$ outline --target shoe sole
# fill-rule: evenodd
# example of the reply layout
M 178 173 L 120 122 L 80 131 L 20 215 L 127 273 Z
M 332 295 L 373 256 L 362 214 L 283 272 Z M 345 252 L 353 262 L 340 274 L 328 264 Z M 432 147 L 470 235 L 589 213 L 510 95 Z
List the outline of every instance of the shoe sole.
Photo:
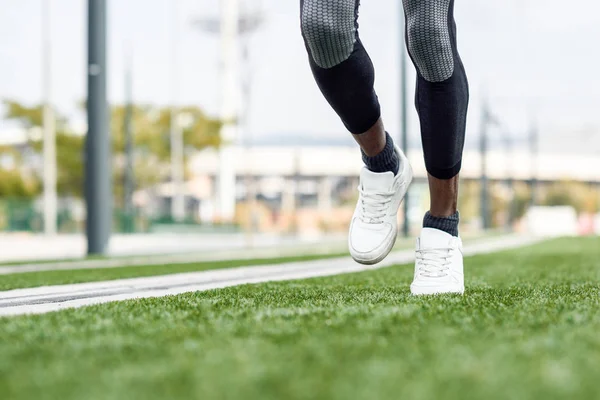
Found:
M 410 291 L 413 296 L 435 295 L 450 294 L 454 294 L 463 295 L 465 290 L 464 288 L 448 287 L 427 287 L 423 288 L 417 287 L 416 288 L 411 285 Z
M 384 260 L 389 254 L 392 250 L 396 242 L 398 234 L 398 226 L 397 221 L 393 229 L 393 237 L 388 245 L 383 249 L 382 253 L 373 258 L 366 256 L 361 257 L 361 254 L 353 253 L 351 242 L 349 245 L 351 256 L 357 263 L 364 265 L 374 265 Z M 407 157 L 402 153 L 402 162 L 408 164 L 408 171 L 407 173 L 408 177 L 407 182 L 406 189 L 398 206 L 398 211 L 403 203 L 405 198 L 413 179 L 413 171 Z

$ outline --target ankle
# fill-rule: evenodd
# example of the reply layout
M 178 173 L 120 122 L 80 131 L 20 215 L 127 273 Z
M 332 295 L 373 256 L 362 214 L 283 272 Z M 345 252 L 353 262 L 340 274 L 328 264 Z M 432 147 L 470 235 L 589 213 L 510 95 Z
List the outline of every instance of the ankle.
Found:
M 458 211 L 448 216 L 434 216 L 429 211 L 424 215 L 423 226 L 425 228 L 431 228 L 440 230 L 445 232 L 453 236 L 458 237 L 459 235 L 458 229 L 460 218 Z
M 390 135 L 386 131 L 386 143 L 382 150 L 377 154 L 369 157 L 361 147 L 362 158 L 367 168 L 371 171 L 377 173 L 389 172 L 390 170 L 395 176 L 398 172 L 400 167 L 400 161 L 395 149 L 393 141 Z

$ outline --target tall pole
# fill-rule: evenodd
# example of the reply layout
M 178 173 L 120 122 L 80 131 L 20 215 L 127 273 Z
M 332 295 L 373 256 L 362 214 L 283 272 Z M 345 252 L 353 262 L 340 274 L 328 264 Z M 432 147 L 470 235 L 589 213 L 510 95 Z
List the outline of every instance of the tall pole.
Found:
M 481 167 L 481 199 L 480 201 L 482 225 L 483 229 L 490 229 L 489 210 L 489 197 L 488 186 L 487 165 L 488 135 L 487 131 L 490 118 L 488 107 L 485 99 L 482 106 L 480 147 Z
M 125 165 L 123 186 L 124 190 L 123 196 L 124 211 L 124 215 L 126 223 L 125 227 L 125 231 L 132 232 L 132 220 L 134 211 L 133 206 L 133 194 L 135 186 L 133 144 L 133 130 L 132 126 L 133 112 L 133 107 L 131 51 L 129 50 L 126 56 L 127 62 L 125 76 L 125 94 L 126 98 L 124 122 L 125 154 Z
M 224 123 L 221 129 L 221 137 L 224 142 L 219 151 L 219 166 L 216 181 L 217 190 L 216 197 L 216 207 L 217 215 L 222 221 L 229 222 L 233 220 L 235 208 L 235 187 L 236 179 L 234 165 L 234 160 L 230 145 L 238 139 L 238 130 L 239 126 L 237 121 L 240 91 L 236 80 L 238 75 L 238 40 L 245 34 L 250 34 L 259 27 L 262 21 L 260 14 L 250 15 L 240 15 L 239 0 L 220 0 L 220 19 L 200 18 L 193 23 L 206 32 L 219 34 L 221 42 L 220 78 L 221 82 L 220 117 Z M 262 10 L 260 0 L 256 9 Z M 241 114 L 242 119 L 246 118 Z
M 532 125 L 530 129 L 530 137 L 529 137 L 531 164 L 531 206 L 536 206 L 538 199 L 538 189 L 537 168 L 537 164 L 539 145 L 539 136 L 537 124 L 532 118 Z
M 106 91 L 106 0 L 88 0 L 88 93 L 87 100 L 88 132 L 85 145 L 85 170 L 86 174 L 85 187 L 87 214 L 87 222 L 86 227 L 88 250 L 88 255 L 106 254 L 111 229 L 112 215 L 112 195 L 110 161 L 110 139 L 108 129 L 108 109 Z
M 236 82 L 238 63 L 237 51 L 238 37 L 239 0 L 221 0 L 221 12 L 220 27 L 222 59 L 221 70 L 221 118 L 224 122 L 221 132 L 221 138 L 226 143 L 220 148 L 219 159 L 218 194 L 218 213 L 222 222 L 232 222 L 235 210 L 235 179 L 234 158 L 230 144 L 236 140 L 238 136 L 236 118 L 238 99 L 238 87 Z
M 406 22 L 403 10 L 402 2 L 400 2 L 400 55 L 400 92 L 401 114 L 401 137 L 403 151 L 408 155 L 408 132 L 407 121 L 408 117 L 407 112 L 408 108 L 407 103 L 407 59 L 405 43 L 405 28 Z M 409 194 L 408 190 L 404 198 L 403 209 L 403 227 L 402 229 L 404 237 L 408 237 L 410 229 L 409 212 Z
M 507 210 L 506 226 L 505 227 L 507 231 L 511 231 L 514 220 L 515 212 L 515 200 L 514 177 L 514 168 L 512 167 L 513 159 L 513 146 L 512 139 L 509 133 L 507 131 L 504 138 L 506 151 L 506 161 L 507 159 L 506 168 L 507 166 L 506 172 L 507 176 L 506 179 L 506 183 L 510 198 Z
M 56 147 L 55 119 L 52 105 L 51 80 L 51 49 L 50 10 L 50 0 L 42 0 L 42 33 L 43 53 L 42 70 L 43 92 L 43 199 L 44 233 L 47 235 L 55 235 L 57 231 L 57 170 Z
M 246 167 L 245 183 L 247 194 L 247 199 L 249 219 L 249 228 L 247 238 L 247 243 L 248 247 L 252 247 L 254 243 L 254 232 L 256 228 L 256 191 L 255 182 L 253 177 L 251 152 L 252 146 L 252 140 L 249 127 L 249 114 L 250 110 L 252 74 L 250 62 L 249 47 L 249 38 L 245 38 L 242 43 L 242 60 L 244 68 L 244 73 L 242 81 L 242 91 L 243 99 L 242 104 L 241 123 L 244 147 L 249 161 Z
M 170 134 L 171 156 L 171 178 L 173 189 L 171 208 L 171 216 L 174 221 L 182 221 L 185 217 L 184 178 L 184 145 L 182 128 L 180 122 L 178 104 L 178 83 L 177 60 L 178 56 L 177 45 L 177 29 L 178 25 L 177 16 L 177 4 L 178 0 L 172 0 L 172 16 L 171 71 L 171 88 L 172 92 L 170 116 Z

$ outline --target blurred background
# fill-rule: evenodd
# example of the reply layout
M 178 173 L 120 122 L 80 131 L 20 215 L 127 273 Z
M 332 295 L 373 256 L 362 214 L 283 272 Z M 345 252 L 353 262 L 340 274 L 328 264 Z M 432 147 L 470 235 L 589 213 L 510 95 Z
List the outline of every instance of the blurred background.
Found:
M 343 243 L 357 196 L 358 173 L 362 165 L 359 149 L 320 93 L 312 78 L 300 33 L 298 1 L 262 0 L 0 0 L 0 226 L 2 245 L 0 261 L 82 256 L 86 253 L 119 255 L 181 252 L 301 243 Z M 600 78 L 597 73 L 600 6 L 587 0 L 571 0 L 569 8 L 557 0 L 509 0 L 502 2 L 456 1 L 459 47 L 472 86 L 460 200 L 463 235 L 509 232 L 554 235 L 584 235 L 600 233 Z M 416 176 L 401 217 L 406 237 L 417 235 L 429 201 L 416 112 L 413 105 L 414 71 L 404 52 L 401 0 L 362 1 L 360 21 L 362 38 L 376 66 L 376 85 L 387 129 L 401 144 L 404 138 Z

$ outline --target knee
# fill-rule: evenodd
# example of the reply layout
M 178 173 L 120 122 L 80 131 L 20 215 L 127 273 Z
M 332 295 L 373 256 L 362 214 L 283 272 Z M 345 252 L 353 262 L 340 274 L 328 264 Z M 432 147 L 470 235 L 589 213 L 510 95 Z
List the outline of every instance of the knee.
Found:
M 355 0 L 344 0 L 332 2 L 317 0 L 305 0 L 301 12 L 301 25 L 302 35 L 308 48 L 313 61 L 321 68 L 331 68 L 348 59 L 352 53 L 356 39 L 355 16 Z
M 413 58 L 420 73 L 429 82 L 441 82 L 451 77 L 454 70 L 454 58 L 448 18 L 450 0 L 437 0 L 430 2 L 415 0 L 404 0 L 407 14 L 407 27 L 408 49 Z

